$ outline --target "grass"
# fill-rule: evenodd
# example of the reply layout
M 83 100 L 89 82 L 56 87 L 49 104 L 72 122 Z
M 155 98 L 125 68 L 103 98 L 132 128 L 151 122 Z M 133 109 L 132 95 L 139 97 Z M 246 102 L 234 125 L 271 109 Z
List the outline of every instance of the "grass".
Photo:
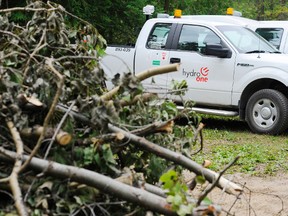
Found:
M 227 173 L 237 173 L 235 172 L 247 173 L 255 175 L 273 175 L 279 172 L 288 172 L 288 140 L 287 138 L 288 132 L 282 135 L 275 136 L 254 134 L 249 129 L 246 123 L 241 121 L 236 118 L 219 118 L 203 116 L 202 122 L 206 125 L 203 131 L 204 141 L 204 150 L 192 158 L 197 162 L 201 164 L 204 159 L 209 160 L 213 163 L 209 168 L 216 171 L 220 171 L 231 161 L 238 155 L 240 155 L 240 159 L 238 160 L 237 164 L 230 168 Z

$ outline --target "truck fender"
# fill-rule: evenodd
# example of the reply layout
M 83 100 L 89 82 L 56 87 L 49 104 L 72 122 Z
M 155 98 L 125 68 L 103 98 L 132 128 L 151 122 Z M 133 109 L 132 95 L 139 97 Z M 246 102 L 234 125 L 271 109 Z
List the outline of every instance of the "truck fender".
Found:
M 266 79 L 276 80 L 276 81 L 280 82 L 286 86 L 288 86 L 288 73 L 278 68 L 274 67 L 262 67 L 264 68 L 259 68 L 252 70 L 248 73 L 241 77 L 237 77 L 234 79 L 238 81 L 234 83 L 233 92 L 238 93 L 239 93 L 243 92 L 246 87 L 251 83 L 257 80 Z
M 279 84 L 278 87 L 280 86 L 285 87 L 283 86 L 288 86 L 288 73 L 284 71 L 274 67 L 268 67 L 270 68 L 264 67 L 266 68 L 258 68 L 250 72 L 246 75 L 238 79 L 238 81 L 234 86 L 232 96 L 232 103 L 240 105 L 239 106 L 239 110 L 240 118 L 243 118 L 245 113 L 244 112 L 246 104 L 250 96 L 256 91 L 268 87 L 269 83 L 273 82 Z

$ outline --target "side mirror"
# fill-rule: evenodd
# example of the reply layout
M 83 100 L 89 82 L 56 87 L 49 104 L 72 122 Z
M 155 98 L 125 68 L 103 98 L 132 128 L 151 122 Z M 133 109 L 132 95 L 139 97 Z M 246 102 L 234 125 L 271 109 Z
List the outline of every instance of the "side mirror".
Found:
M 232 54 L 230 50 L 228 48 L 224 48 L 221 44 L 213 44 L 207 43 L 206 46 L 205 54 L 208 55 L 215 56 L 221 58 L 230 58 Z

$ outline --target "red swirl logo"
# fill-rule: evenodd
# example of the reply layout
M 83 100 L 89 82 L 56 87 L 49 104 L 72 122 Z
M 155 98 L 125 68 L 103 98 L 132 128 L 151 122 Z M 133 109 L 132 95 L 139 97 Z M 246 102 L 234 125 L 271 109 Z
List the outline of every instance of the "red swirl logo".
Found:
M 202 75 L 203 76 L 208 76 L 209 69 L 206 67 L 201 67 L 200 72 Z

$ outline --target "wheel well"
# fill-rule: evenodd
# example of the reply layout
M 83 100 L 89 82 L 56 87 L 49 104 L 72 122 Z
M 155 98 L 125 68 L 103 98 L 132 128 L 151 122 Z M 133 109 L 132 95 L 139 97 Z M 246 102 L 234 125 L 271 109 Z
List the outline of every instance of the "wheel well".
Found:
M 282 83 L 276 80 L 270 79 L 259 79 L 261 80 L 257 80 L 249 84 L 244 90 L 241 96 L 240 102 L 239 105 L 239 113 L 240 119 L 245 119 L 245 113 L 246 105 L 250 97 L 256 92 L 262 89 L 273 89 L 277 90 L 281 92 L 287 97 L 288 87 L 286 86 Z

